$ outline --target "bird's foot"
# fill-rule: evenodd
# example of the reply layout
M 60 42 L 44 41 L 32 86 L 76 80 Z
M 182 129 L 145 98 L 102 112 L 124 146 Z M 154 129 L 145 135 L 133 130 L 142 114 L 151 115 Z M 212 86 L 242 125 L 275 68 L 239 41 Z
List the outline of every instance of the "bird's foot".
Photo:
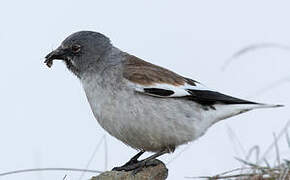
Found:
M 121 171 L 126 169 L 126 167 L 134 164 L 139 162 L 138 159 L 145 151 L 140 151 L 140 152 L 130 159 L 128 162 L 121 166 L 120 167 L 116 167 L 111 170 L 115 171 Z
M 123 167 L 125 167 L 139 162 L 138 159 L 142 154 L 144 154 L 145 151 L 141 151 L 133 157 L 126 163 L 122 166 L 113 168 L 112 170 L 115 171 L 123 171 L 121 170 L 117 170 Z
M 154 159 L 166 153 L 168 153 L 171 151 L 167 148 L 165 148 L 165 149 L 156 153 L 145 159 L 141 161 L 138 161 L 138 158 L 145 152 L 143 151 L 139 152 L 139 153 L 132 158 L 131 158 L 129 162 L 128 162 L 124 165 L 120 167 L 116 167 L 111 170 L 115 171 L 132 171 L 133 176 L 134 175 L 141 171 L 144 168 L 152 166 L 155 166 L 161 163 L 163 163 L 162 162 L 156 159 Z
M 130 160 L 129 162 L 122 166 L 113 168 L 113 171 L 132 171 L 133 176 L 134 175 L 141 171 L 144 168 L 152 166 L 156 166 L 156 165 L 160 164 L 160 161 L 156 159 L 148 160 L 144 159 L 146 160 L 138 161 L 136 160 L 134 163 Z

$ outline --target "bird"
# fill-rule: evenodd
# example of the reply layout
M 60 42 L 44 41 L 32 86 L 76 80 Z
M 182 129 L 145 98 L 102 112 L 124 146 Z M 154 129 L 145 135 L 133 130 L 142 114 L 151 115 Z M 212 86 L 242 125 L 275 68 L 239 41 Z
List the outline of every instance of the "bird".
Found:
M 138 171 L 143 168 L 149 166 L 154 166 L 154 159 L 162 155 L 173 152 L 179 146 L 193 141 L 205 134 L 208 129 L 214 124 L 223 120 L 254 109 L 280 107 L 283 105 L 264 104 L 233 97 L 216 91 L 207 87 L 198 81 L 185 77 L 165 68 L 153 64 L 121 50 L 113 45 L 110 39 L 101 33 L 92 31 L 78 31 L 65 38 L 59 47 L 54 50 L 47 55 L 44 62 L 50 68 L 53 64 L 54 60 L 60 60 L 64 62 L 66 66 L 80 81 L 84 90 L 94 116 L 102 128 L 106 130 L 109 134 L 131 147 L 139 151 L 135 156 L 122 166 L 113 168 L 113 170 L 120 171 Z M 145 152 L 150 152 L 154 154 L 142 160 L 137 160 Z

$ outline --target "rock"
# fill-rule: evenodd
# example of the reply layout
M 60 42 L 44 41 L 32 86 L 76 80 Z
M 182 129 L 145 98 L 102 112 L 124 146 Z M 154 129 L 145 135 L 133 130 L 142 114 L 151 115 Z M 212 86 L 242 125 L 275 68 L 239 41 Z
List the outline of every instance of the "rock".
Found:
M 135 175 L 132 174 L 132 171 L 125 172 L 123 171 L 109 171 L 102 173 L 99 175 L 95 177 L 92 177 L 91 180 L 164 180 L 167 178 L 168 174 L 168 170 L 162 161 L 156 159 L 153 161 L 157 161 L 158 163 L 158 165 L 152 167 L 147 167 L 143 169 Z

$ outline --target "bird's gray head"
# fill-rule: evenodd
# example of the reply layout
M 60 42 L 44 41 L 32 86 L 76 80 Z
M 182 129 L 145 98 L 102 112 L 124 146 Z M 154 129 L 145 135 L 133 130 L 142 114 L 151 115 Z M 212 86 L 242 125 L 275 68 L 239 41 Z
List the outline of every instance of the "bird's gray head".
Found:
M 81 73 L 85 71 L 90 67 L 95 64 L 102 55 L 112 47 L 109 38 L 100 33 L 96 32 L 88 31 L 81 31 L 73 34 L 66 38 L 57 49 L 48 54 L 45 58 L 46 58 L 45 62 L 49 68 L 53 65 L 53 60 L 63 60 L 65 63 L 68 69 L 72 71 L 72 72 L 79 77 Z

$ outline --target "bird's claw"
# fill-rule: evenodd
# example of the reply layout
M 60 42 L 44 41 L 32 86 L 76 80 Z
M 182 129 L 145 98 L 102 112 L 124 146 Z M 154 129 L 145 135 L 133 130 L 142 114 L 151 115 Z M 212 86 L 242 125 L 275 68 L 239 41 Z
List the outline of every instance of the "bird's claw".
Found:
M 124 165 L 119 167 L 116 167 L 111 170 L 115 171 L 132 171 L 132 175 L 135 175 L 141 171 L 142 171 L 142 169 L 147 167 L 154 166 L 158 165 L 160 163 L 159 160 L 153 159 L 154 160 L 144 161 L 145 160 L 134 162 L 136 163 L 131 163 L 131 161 L 130 161 Z

